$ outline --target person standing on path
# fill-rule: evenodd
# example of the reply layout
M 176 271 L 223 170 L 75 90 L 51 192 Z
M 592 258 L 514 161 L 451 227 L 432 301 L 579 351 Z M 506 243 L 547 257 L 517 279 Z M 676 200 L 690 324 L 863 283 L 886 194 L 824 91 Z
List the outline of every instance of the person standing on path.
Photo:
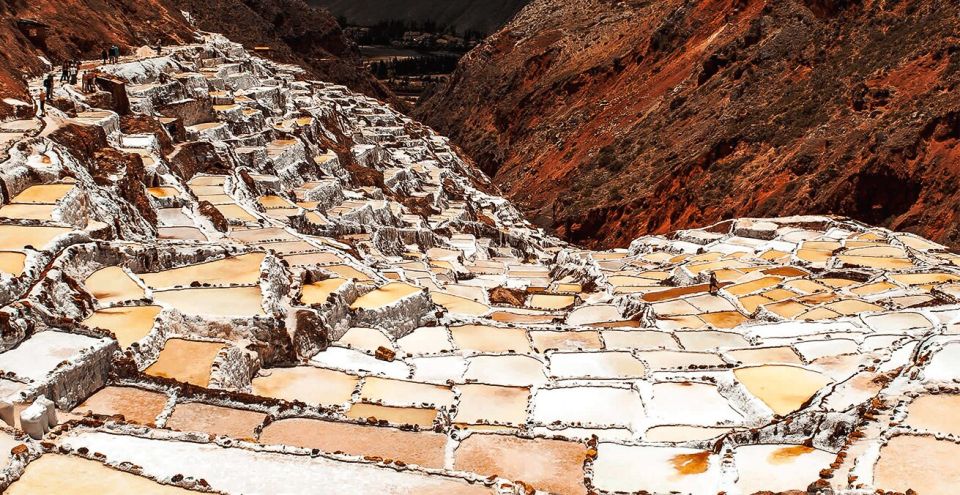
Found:
M 44 87 L 46 91 L 46 95 L 47 99 L 52 98 L 54 87 L 54 78 L 53 73 L 49 73 L 43 83 Z
M 108 61 L 108 53 L 107 49 L 102 49 L 101 54 L 102 63 L 107 65 Z

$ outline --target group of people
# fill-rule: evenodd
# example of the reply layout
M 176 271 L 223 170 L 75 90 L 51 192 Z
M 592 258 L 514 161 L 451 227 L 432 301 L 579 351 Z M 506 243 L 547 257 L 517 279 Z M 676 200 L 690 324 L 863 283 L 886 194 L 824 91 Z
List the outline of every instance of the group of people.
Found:
M 111 63 L 118 63 L 120 55 L 120 49 L 117 45 L 113 45 L 107 49 L 103 49 L 101 53 L 101 59 L 104 64 Z
M 61 84 L 77 84 L 81 63 L 79 59 L 77 59 L 70 61 L 65 61 L 62 66 L 60 81 Z

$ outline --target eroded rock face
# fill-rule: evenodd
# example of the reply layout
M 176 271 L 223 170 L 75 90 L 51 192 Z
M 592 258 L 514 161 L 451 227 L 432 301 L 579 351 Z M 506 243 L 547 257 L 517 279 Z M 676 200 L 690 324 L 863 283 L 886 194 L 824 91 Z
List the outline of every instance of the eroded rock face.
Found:
M 958 195 L 955 170 L 940 164 L 956 161 L 956 111 L 960 104 L 953 89 L 960 81 L 956 48 L 930 33 L 956 33 L 956 5 L 946 2 L 908 2 L 897 6 L 849 1 L 713 1 L 627 2 L 542 0 L 531 3 L 510 23 L 463 58 L 451 80 L 416 110 L 414 115 L 455 139 L 534 221 L 567 239 L 595 246 L 624 246 L 640 233 L 670 231 L 739 216 L 830 213 L 918 233 L 953 246 L 960 242 L 956 218 Z

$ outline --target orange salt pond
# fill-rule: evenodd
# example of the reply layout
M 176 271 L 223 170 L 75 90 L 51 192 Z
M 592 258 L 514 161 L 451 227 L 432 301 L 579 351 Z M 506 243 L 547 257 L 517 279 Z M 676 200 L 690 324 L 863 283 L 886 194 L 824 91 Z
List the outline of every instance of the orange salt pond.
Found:
M 72 184 L 43 184 L 31 186 L 27 188 L 14 197 L 10 202 L 14 204 L 52 204 L 57 202 L 69 193 L 75 186 Z
M 289 368 L 274 368 L 261 370 L 261 375 L 254 378 L 251 385 L 253 393 L 257 395 L 290 401 L 299 401 L 313 405 L 334 406 L 349 402 L 359 380 L 358 377 L 337 371 L 318 368 L 310 366 L 300 366 Z
M 98 462 L 78 457 L 50 453 L 45 455 L 28 464 L 22 476 L 3 493 L 10 495 L 62 494 L 83 495 L 127 495 L 132 494 L 157 495 L 195 494 L 199 493 L 178 487 L 160 484 L 150 479 L 108 467 Z
M 155 292 L 154 297 L 156 302 L 169 305 L 185 314 L 215 317 L 251 317 L 265 314 L 262 308 L 262 299 L 259 286 L 249 287 L 177 289 Z
M 250 253 L 219 260 L 176 268 L 158 272 L 138 274 L 140 278 L 149 286 L 153 288 L 165 288 L 179 286 L 189 286 L 192 282 L 206 283 L 214 285 L 239 284 L 254 284 L 258 282 L 260 274 L 260 266 L 266 255 L 262 253 Z
M 148 193 L 154 197 L 159 198 L 163 198 L 174 197 L 178 196 L 179 192 L 176 188 L 167 186 L 161 187 L 153 187 L 147 189 Z
M 145 292 L 122 268 L 115 266 L 110 266 L 92 273 L 84 282 L 85 288 L 104 305 L 130 300 L 145 298 Z
M 785 415 L 797 410 L 822 388 L 832 381 L 820 373 L 796 366 L 780 365 L 762 365 L 753 367 L 745 367 L 734 370 L 734 375 L 746 389 L 772 409 L 777 415 Z
M 431 427 L 436 419 L 438 411 L 436 409 L 428 408 L 403 407 L 387 406 L 364 403 L 359 403 L 352 406 L 346 413 L 347 418 L 362 419 L 374 418 L 378 420 L 385 420 L 394 425 L 416 425 L 426 428 Z
M 177 339 L 168 339 L 157 360 L 143 372 L 149 375 L 169 378 L 203 387 L 208 387 L 213 360 L 226 345 L 215 342 L 205 342 Z
M 528 300 L 527 305 L 532 308 L 552 310 L 568 308 L 574 304 L 575 300 L 575 296 L 562 295 L 540 294 L 533 294 Z
M 166 428 L 183 431 L 198 431 L 218 435 L 223 435 L 241 439 L 252 439 L 255 434 L 254 429 L 264 422 L 266 414 L 258 412 L 198 403 L 181 403 L 177 405 L 165 424 Z
M 305 448 L 314 448 L 326 452 L 343 452 L 350 455 L 371 456 L 400 460 L 406 463 L 432 468 L 442 468 L 444 464 L 444 455 L 447 439 L 446 435 L 430 432 L 418 432 L 402 431 L 394 428 L 366 426 L 309 419 L 294 418 L 275 421 L 264 428 L 259 441 L 264 444 L 282 444 Z
M 131 387 L 107 386 L 90 396 L 82 403 L 73 409 L 73 414 L 84 414 L 89 411 L 95 414 L 110 416 L 117 415 L 123 415 L 126 421 L 145 425 L 154 424 L 158 415 L 164 410 L 169 398 L 163 394 Z
M 905 493 L 909 488 L 922 495 L 955 495 L 960 484 L 960 472 L 957 468 L 957 459 L 960 454 L 960 445 L 948 440 L 938 440 L 931 436 L 900 435 L 893 438 L 881 448 L 879 459 L 874 468 L 874 487 L 881 490 Z
M 481 316 L 490 311 L 490 307 L 484 304 L 465 298 L 441 292 L 432 291 L 430 296 L 435 304 L 442 306 L 452 313 L 469 316 Z
M 753 493 L 761 491 L 784 492 L 794 490 L 805 491 L 808 486 L 819 478 L 819 472 L 829 467 L 836 458 L 836 454 L 800 445 L 769 444 L 771 445 L 751 445 L 741 446 L 734 449 L 734 456 L 739 473 L 736 485 L 742 493 Z
M 421 288 L 401 282 L 393 282 L 367 293 L 360 297 L 350 305 L 350 309 L 377 309 L 394 303 L 404 298 L 422 292 Z
M 455 343 L 460 349 L 481 352 L 506 352 L 529 353 L 530 349 L 525 330 L 517 328 L 502 328 L 478 325 L 464 325 L 449 328 Z
M 40 250 L 46 248 L 49 243 L 57 237 L 61 235 L 72 231 L 72 228 L 63 227 L 39 226 L 0 225 L 0 250 L 19 250 L 23 249 L 27 246 L 31 246 L 35 249 Z
M 484 422 L 490 423 L 518 425 L 525 423 L 527 416 L 527 404 L 530 396 L 529 389 L 522 387 L 510 387 L 476 384 L 464 384 L 456 386 L 460 393 L 459 407 L 452 421 L 459 424 L 476 424 Z
M 916 398 L 909 406 L 906 421 L 910 426 L 936 433 L 944 433 L 960 436 L 960 418 L 955 414 L 944 412 L 951 411 L 960 411 L 960 395 L 924 395 Z
M 416 382 L 376 377 L 366 377 L 360 392 L 360 398 L 367 401 L 378 402 L 394 406 L 407 406 L 425 403 L 439 407 L 452 405 L 454 398 L 453 390 L 446 386 L 420 383 Z
M 521 480 L 537 489 L 560 495 L 573 495 L 585 493 L 583 465 L 586 458 L 586 446 L 580 443 L 557 440 L 539 439 L 524 439 L 506 435 L 484 434 L 475 433 L 464 439 L 456 450 L 453 469 L 477 473 L 484 476 L 495 475 L 514 480 Z
M 0 217 L 4 218 L 15 219 L 40 220 L 52 220 L 55 205 L 21 204 L 9 204 L 11 205 L 0 206 Z
M 309 305 L 325 303 L 328 297 L 347 282 L 345 279 L 337 278 L 333 278 L 308 284 L 303 286 L 300 299 L 303 304 Z
M 5 251 L 0 253 L 0 273 L 6 273 L 15 276 L 20 276 L 23 272 L 26 259 L 26 255 L 22 253 L 18 252 Z
M 157 306 L 136 306 L 132 307 L 117 307 L 100 310 L 95 312 L 81 323 L 90 328 L 101 328 L 113 332 L 121 349 L 125 349 L 131 344 L 139 340 L 148 334 L 154 325 L 156 317 L 163 308 Z

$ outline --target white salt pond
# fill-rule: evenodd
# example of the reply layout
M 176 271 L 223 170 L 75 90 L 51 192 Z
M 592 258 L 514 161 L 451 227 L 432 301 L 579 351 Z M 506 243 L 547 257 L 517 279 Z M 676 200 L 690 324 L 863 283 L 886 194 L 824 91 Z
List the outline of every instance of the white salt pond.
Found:
M 538 424 L 549 425 L 558 422 L 563 425 L 580 425 L 590 427 L 621 427 L 633 430 L 643 422 L 645 417 L 644 407 L 638 391 L 628 388 L 593 386 L 571 387 L 544 389 L 537 391 L 533 400 L 532 419 Z
M 262 298 L 259 286 L 249 287 L 174 289 L 170 290 L 154 292 L 155 302 L 170 306 L 184 314 L 201 316 L 218 317 L 251 317 L 265 314 L 262 307 Z
M 666 493 L 675 492 L 697 495 L 715 495 L 720 481 L 719 460 L 707 451 L 685 448 L 641 446 L 627 446 L 611 443 L 600 443 L 598 447 L 598 455 L 593 465 L 594 470 L 593 483 L 595 488 L 607 491 Z M 643 465 L 643 469 L 636 468 Z
M 642 378 L 646 373 L 646 366 L 629 352 L 610 351 L 606 352 L 555 352 L 550 355 L 550 375 L 562 379 L 585 378 L 606 379 Z
M 829 467 L 836 457 L 836 454 L 800 445 L 770 444 L 772 445 L 752 445 L 736 447 L 733 452 L 739 475 L 736 485 L 741 493 L 748 494 L 761 491 L 784 492 L 792 490 L 805 491 L 808 486 L 819 478 L 819 472 Z
M 31 336 L 16 347 L 0 354 L 0 369 L 8 373 L 13 373 L 17 376 L 39 382 L 45 378 L 63 361 L 76 362 L 81 352 L 104 346 L 113 341 L 106 339 L 99 339 L 86 336 L 55 331 L 42 331 Z

